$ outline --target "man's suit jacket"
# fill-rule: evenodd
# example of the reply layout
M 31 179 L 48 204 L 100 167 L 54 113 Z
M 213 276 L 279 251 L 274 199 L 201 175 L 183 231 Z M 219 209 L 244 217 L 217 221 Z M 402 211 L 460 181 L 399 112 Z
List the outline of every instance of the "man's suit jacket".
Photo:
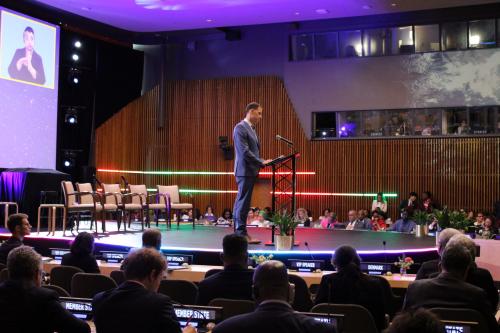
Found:
M 240 267 L 237 265 L 235 266 L 228 266 L 224 268 L 224 270 L 210 276 L 199 283 L 198 296 L 198 304 L 203 305 L 207 305 L 212 299 L 219 298 L 223 298 L 249 300 L 253 300 L 252 289 L 252 281 L 254 270 Z
M 319 322 L 314 319 L 294 312 L 291 306 L 280 301 L 267 301 L 259 305 L 254 312 L 233 317 L 223 321 L 214 328 L 213 333 L 306 333 L 331 333 L 335 332 L 334 326 Z
M 91 331 L 87 323 L 75 317 L 60 305 L 57 293 L 49 289 L 36 287 L 24 287 L 20 282 L 9 280 L 0 285 L 0 331 L 5 332 L 34 333 L 32 332 L 43 333 L 56 331 L 60 333 L 86 333 Z
M 233 137 L 235 148 L 235 176 L 254 177 L 258 175 L 260 168 L 264 166 L 263 161 L 260 157 L 260 144 L 256 133 L 247 122 L 243 120 L 236 125 L 233 132 Z
M 413 282 L 408 287 L 403 307 L 405 309 L 422 307 L 427 309 L 439 307 L 448 308 L 466 308 L 475 310 L 482 314 L 488 323 L 491 332 L 498 332 L 498 326 L 494 317 L 491 311 L 491 306 L 488 301 L 486 293 L 480 288 L 458 279 L 449 274 L 443 272 L 435 278 L 419 280 Z
M 20 246 L 24 245 L 22 241 L 15 237 L 11 237 L 5 241 L 0 247 L 0 263 L 6 264 L 7 258 L 8 255 L 11 250 Z
M 32 56 L 31 62 L 34 69 L 36 70 L 37 74 L 35 79 L 32 77 L 26 66 L 22 66 L 18 72 L 17 67 L 17 63 L 19 59 L 23 58 L 26 54 L 26 48 L 20 48 L 22 49 L 17 49 L 9 66 L 8 71 L 11 78 L 26 81 L 44 85 L 46 80 L 43 65 L 43 61 L 40 55 L 35 51 L 33 51 Z
M 180 332 L 180 326 L 174 311 L 171 300 L 168 296 L 147 290 L 141 284 L 130 281 L 126 281 L 116 288 L 108 291 L 102 292 L 96 295 L 93 300 L 93 306 L 94 322 L 98 333 L 116 332 L 125 333 L 135 333 L 139 332 L 144 333 L 176 333 Z
M 497 288 L 495 287 L 493 279 L 491 273 L 487 269 L 479 268 L 474 262 L 469 270 L 466 278 L 466 282 L 483 289 L 486 293 L 491 306 L 494 313 L 497 309 L 497 307 L 499 298 Z M 434 278 L 438 276 L 440 272 L 439 269 L 439 259 L 424 262 L 417 273 L 416 280 L 431 278 Z

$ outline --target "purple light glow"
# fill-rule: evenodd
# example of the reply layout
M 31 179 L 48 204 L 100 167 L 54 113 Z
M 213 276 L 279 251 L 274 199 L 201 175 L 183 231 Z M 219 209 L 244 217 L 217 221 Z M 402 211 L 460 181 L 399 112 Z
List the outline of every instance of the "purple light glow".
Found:
M 0 180 L 0 191 L 1 201 L 20 202 L 23 196 L 24 187 L 27 175 L 27 172 L 14 172 L 6 171 L 1 173 Z

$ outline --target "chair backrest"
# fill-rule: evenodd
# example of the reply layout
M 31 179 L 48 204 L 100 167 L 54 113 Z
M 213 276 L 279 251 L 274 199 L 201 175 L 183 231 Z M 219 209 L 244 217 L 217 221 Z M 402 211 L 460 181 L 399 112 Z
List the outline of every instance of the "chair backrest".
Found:
M 213 268 L 215 269 L 211 269 L 206 272 L 204 278 L 210 277 L 210 276 L 215 274 L 221 271 L 223 271 L 223 269 L 217 268 Z
M 223 307 L 223 320 L 235 316 L 242 314 L 254 312 L 255 308 L 255 302 L 248 300 L 238 300 L 221 298 L 217 298 L 211 300 L 208 305 L 213 306 Z
M 307 284 L 302 277 L 292 274 L 288 274 L 289 282 L 295 284 L 295 296 L 292 305 L 295 310 L 301 312 L 309 312 L 313 305 L 310 292 L 308 288 Z
M 117 285 L 119 285 L 124 282 L 126 281 L 126 279 L 124 271 L 120 270 L 115 270 L 110 273 L 110 277 L 115 281 Z
M 168 186 L 158 185 L 157 187 L 158 193 L 163 194 L 167 194 L 171 197 L 170 198 L 171 203 L 180 203 L 179 188 L 177 185 Z M 160 196 L 160 203 L 164 203 L 164 199 Z
M 142 198 L 142 202 L 144 203 L 146 203 L 147 197 L 147 189 L 146 185 L 129 185 L 129 192 L 132 193 L 139 194 Z M 138 196 L 132 196 L 132 203 L 135 204 L 140 204 L 141 202 L 141 201 Z
M 118 204 L 121 204 L 122 202 L 121 195 L 121 189 L 119 184 L 102 184 L 102 187 L 105 193 L 115 193 L 119 194 L 117 197 Z M 113 197 L 109 196 L 105 196 L 104 202 L 107 203 L 115 203 L 115 199 Z
M 91 183 L 76 183 L 76 187 L 78 192 L 94 192 Z M 91 194 L 88 194 L 84 195 L 79 195 L 79 203 L 82 204 L 93 204 L 94 202 L 93 196 Z
M 76 196 L 72 195 L 69 195 L 75 192 L 74 187 L 71 181 L 62 181 L 61 184 L 62 189 L 63 193 L 66 207 L 72 207 L 76 205 L 77 201 L 76 200 Z
M 323 313 L 340 314 L 344 315 L 343 326 L 342 333 L 377 333 L 378 331 L 374 319 L 368 310 L 360 305 L 352 304 L 340 304 L 322 303 L 314 306 L 310 312 L 317 313 Z
M 4 269 L 4 268 L 8 268 L 7 267 L 5 264 L 1 263 L 0 264 L 0 271 Z
M 400 311 L 402 307 L 402 301 L 401 297 L 397 296 L 393 293 L 392 289 L 388 280 L 382 276 L 373 275 L 371 277 L 377 280 L 382 287 L 384 294 L 384 300 L 386 305 L 386 309 L 390 318 L 392 319 L 396 313 Z
M 96 294 L 100 292 L 109 290 L 118 287 L 114 280 L 107 276 L 101 274 L 87 273 L 78 273 L 73 276 L 71 283 L 71 296 L 81 298 L 93 298 Z
M 63 288 L 56 285 L 42 285 L 43 288 L 49 289 L 54 291 L 57 292 L 58 296 L 61 297 L 70 297 L 70 294 L 64 289 Z
M 0 283 L 2 283 L 8 280 L 9 276 L 8 270 L 9 269 L 5 268 L 0 271 Z
M 197 297 L 198 291 L 198 287 L 194 283 L 190 281 L 180 280 L 162 280 L 159 287 L 158 292 L 166 295 L 173 299 L 176 302 L 183 304 L 196 304 Z
M 475 310 L 462 308 L 433 308 L 429 310 L 437 315 L 441 319 L 445 325 L 453 325 L 460 326 L 460 323 L 475 323 L 470 325 L 471 331 L 469 332 L 473 333 L 488 332 L 489 328 L 485 318 L 484 318 L 482 314 Z
M 71 266 L 60 265 L 53 268 L 50 273 L 50 284 L 59 286 L 65 290 L 71 295 L 71 282 L 74 275 L 78 273 L 83 273 L 83 270 L 77 267 Z

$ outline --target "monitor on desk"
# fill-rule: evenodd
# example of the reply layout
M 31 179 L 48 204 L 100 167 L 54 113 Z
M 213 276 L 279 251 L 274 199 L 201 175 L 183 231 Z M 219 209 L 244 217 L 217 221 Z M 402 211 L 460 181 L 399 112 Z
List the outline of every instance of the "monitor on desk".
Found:
M 181 326 L 183 328 L 188 324 L 196 328 L 197 328 L 198 332 L 205 332 L 207 331 L 206 327 L 208 323 L 212 323 L 216 324 L 222 321 L 223 309 L 222 307 L 188 305 L 174 304 L 174 310 Z
M 80 319 L 88 321 L 92 319 L 92 299 L 82 298 L 64 297 L 60 297 L 60 302 L 62 306 L 76 317 Z
M 469 333 L 474 332 L 475 328 L 477 327 L 479 323 L 477 322 L 470 322 L 452 321 L 442 320 L 442 321 L 445 326 L 445 332 L 448 333 Z
M 340 314 L 330 314 L 320 313 L 302 312 L 298 312 L 301 314 L 311 317 L 317 321 L 333 325 L 335 327 L 335 331 L 338 333 L 342 333 L 342 327 L 343 323 L 344 315 Z
M 70 249 L 56 248 L 50 248 L 50 256 L 55 260 L 62 260 L 63 255 L 69 253 L 70 253 Z

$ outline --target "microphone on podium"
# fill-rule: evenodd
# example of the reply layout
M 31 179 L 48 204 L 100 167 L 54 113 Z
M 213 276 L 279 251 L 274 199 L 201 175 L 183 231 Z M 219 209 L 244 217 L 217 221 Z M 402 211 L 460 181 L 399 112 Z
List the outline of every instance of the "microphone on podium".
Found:
M 282 141 L 291 146 L 295 145 L 293 143 L 293 142 L 288 139 L 287 139 L 283 137 L 278 134 L 277 136 L 276 134 L 276 140 Z

